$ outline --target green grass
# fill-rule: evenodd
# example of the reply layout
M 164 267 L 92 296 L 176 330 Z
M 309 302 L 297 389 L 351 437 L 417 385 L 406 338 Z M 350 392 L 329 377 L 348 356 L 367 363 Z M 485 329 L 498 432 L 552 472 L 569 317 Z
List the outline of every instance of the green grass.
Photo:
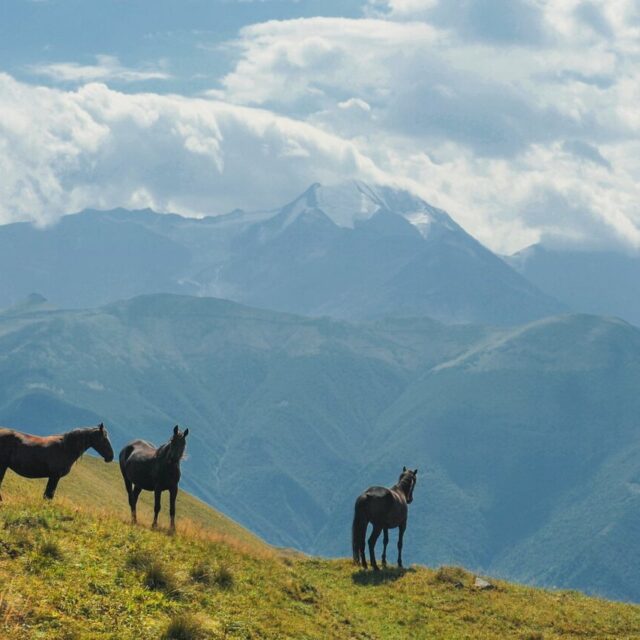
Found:
M 129 521 L 130 513 L 126 494 L 117 461 L 107 465 L 100 459 L 86 454 L 77 462 L 68 476 L 60 480 L 54 502 L 76 506 L 96 512 L 113 515 L 125 521 Z M 201 501 L 187 493 L 179 492 L 177 504 L 177 528 L 194 536 L 201 534 L 207 537 L 213 535 L 229 537 L 231 541 L 266 548 L 266 544 L 259 538 L 229 518 L 209 507 Z M 26 481 L 9 471 L 2 485 L 1 493 L 5 503 L 11 504 L 16 499 L 31 498 L 39 501 L 47 481 L 30 480 Z M 153 494 L 149 492 L 142 492 L 138 504 L 138 519 L 140 523 L 150 525 L 153 517 Z M 168 493 L 163 494 L 163 509 L 160 514 L 160 525 L 168 526 Z M 23 516 L 29 519 L 38 517 L 28 513 Z
M 329 561 L 282 553 L 263 544 L 239 526 L 182 493 L 178 506 L 179 517 L 190 509 L 190 522 L 179 518 L 177 535 L 149 529 L 150 517 L 141 518 L 143 524 L 131 527 L 126 520 L 126 510 L 116 506 L 125 493 L 119 484 L 111 487 L 104 463 L 85 459 L 65 482 L 67 495 L 47 504 L 39 498 L 38 482 L 10 479 L 3 493 L 5 501 L 0 507 L 0 637 L 4 640 L 110 639 L 115 640 L 258 638 L 265 639 L 360 639 L 541 640 L 572 639 L 614 640 L 640 638 L 640 607 L 589 598 L 575 592 L 551 592 L 495 581 L 496 590 L 480 591 L 473 588 L 473 575 L 459 568 L 388 570 L 376 574 L 356 570 L 348 560 Z M 111 490 L 96 509 L 89 507 L 86 499 L 97 486 Z M 87 484 L 95 480 L 99 473 L 104 484 Z

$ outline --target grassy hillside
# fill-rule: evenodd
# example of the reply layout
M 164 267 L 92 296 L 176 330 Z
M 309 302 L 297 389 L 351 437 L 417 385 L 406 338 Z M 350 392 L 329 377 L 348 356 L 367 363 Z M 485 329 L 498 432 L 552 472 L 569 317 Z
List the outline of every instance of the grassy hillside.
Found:
M 122 492 L 113 466 L 86 457 L 61 485 L 60 497 L 48 504 L 35 497 L 41 483 L 8 477 L 0 512 L 0 637 L 7 640 L 136 639 L 272 638 L 399 639 L 405 638 L 554 640 L 563 638 L 610 639 L 640 638 L 640 608 L 591 599 L 574 592 L 549 592 L 497 582 L 497 589 L 483 592 L 473 588 L 473 576 L 451 567 L 435 571 L 414 566 L 403 572 L 389 570 L 377 575 L 356 571 L 350 562 L 321 560 L 288 554 L 269 548 L 226 518 L 183 493 L 179 499 L 178 535 L 171 537 L 163 530 L 153 531 L 144 525 L 133 527 L 123 522 Z M 148 501 L 142 521 L 149 522 Z
M 86 454 L 75 464 L 71 474 L 60 480 L 56 494 L 56 502 L 102 515 L 128 521 L 130 514 L 127 497 L 117 459 L 112 464 L 106 464 L 102 459 Z M 269 548 L 262 540 L 235 522 L 182 490 L 178 499 L 178 517 L 191 534 L 205 532 L 208 536 L 215 535 L 221 537 L 229 536 L 231 540 L 260 549 Z M 25 480 L 8 470 L 0 491 L 4 501 L 3 506 L 19 503 L 23 500 L 37 501 L 41 498 L 47 480 Z M 140 496 L 138 504 L 138 518 L 141 523 L 151 524 L 153 516 L 153 493 L 144 491 Z M 160 523 L 168 522 L 168 494 L 164 494 Z
M 117 452 L 133 436 L 164 443 L 176 423 L 191 429 L 182 486 L 274 544 L 329 556 L 342 556 L 350 550 L 343 530 L 352 515 L 354 498 L 368 485 L 394 483 L 403 464 L 421 469 L 407 535 L 408 561 L 431 564 L 458 564 L 505 578 L 545 586 L 575 588 L 621 600 L 640 601 L 640 330 L 615 319 L 568 315 L 510 329 L 442 325 L 427 319 L 388 320 L 362 325 L 257 310 L 222 300 L 169 295 L 138 297 L 95 310 L 55 311 L 33 298 L 25 307 L 0 313 L 0 424 L 39 434 L 105 421 Z

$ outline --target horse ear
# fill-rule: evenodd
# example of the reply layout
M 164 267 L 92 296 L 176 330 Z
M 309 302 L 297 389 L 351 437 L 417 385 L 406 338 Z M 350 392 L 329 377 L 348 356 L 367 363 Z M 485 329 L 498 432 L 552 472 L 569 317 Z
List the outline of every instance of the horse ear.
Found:
M 173 431 L 174 436 L 178 434 L 179 430 L 179 426 L 177 425 L 175 425 Z
M 407 468 L 406 470 L 406 466 L 403 466 L 403 473 L 406 472 Z
M 189 432 L 189 428 L 188 428 L 184 431 L 183 436 L 186 438 L 188 436 Z
M 99 429 L 100 431 L 104 431 L 104 424 L 101 422 L 99 425 Z
M 416 468 L 413 473 L 415 474 L 413 475 L 417 475 L 418 471 L 418 469 Z

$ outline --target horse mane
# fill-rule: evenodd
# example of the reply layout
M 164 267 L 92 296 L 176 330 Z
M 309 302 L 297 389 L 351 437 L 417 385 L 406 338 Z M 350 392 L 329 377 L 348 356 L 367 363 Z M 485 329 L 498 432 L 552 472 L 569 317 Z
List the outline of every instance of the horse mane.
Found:
M 403 473 L 401 477 L 395 487 L 402 489 L 403 493 L 408 496 L 408 491 L 410 491 L 413 483 L 414 483 L 414 476 L 412 472 L 408 471 Z
M 171 445 L 172 441 L 171 439 L 156 449 L 156 458 L 164 461 L 168 456 L 172 449 Z M 170 461 L 177 463 L 185 459 L 186 455 L 186 450 L 184 450 L 179 459 L 175 461 Z
M 63 446 L 67 447 L 70 445 L 81 450 L 82 451 L 81 456 L 88 447 L 88 437 L 89 433 L 95 431 L 96 427 L 86 427 L 84 428 L 77 428 L 62 434 L 62 440 Z

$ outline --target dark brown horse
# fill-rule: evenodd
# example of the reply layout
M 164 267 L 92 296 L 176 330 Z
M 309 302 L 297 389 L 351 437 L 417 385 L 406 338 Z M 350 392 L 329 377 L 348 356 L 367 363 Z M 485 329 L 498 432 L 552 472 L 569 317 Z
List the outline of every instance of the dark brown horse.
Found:
M 100 423 L 97 427 L 79 428 L 63 434 L 39 437 L 9 429 L 0 428 L 0 486 L 8 468 L 21 476 L 29 478 L 48 478 L 43 498 L 53 499 L 59 479 L 67 475 L 78 458 L 89 448 L 93 448 L 108 462 L 113 460 L 114 454 L 104 424 Z
M 406 527 L 408 512 L 408 505 L 413 501 L 413 492 L 417 479 L 417 470 L 411 471 L 404 467 L 398 483 L 389 489 L 384 487 L 371 487 L 358 497 L 355 504 L 355 511 L 352 529 L 352 545 L 354 562 L 366 569 L 367 565 L 365 554 L 365 540 L 368 523 L 372 523 L 373 529 L 368 541 L 371 565 L 374 570 L 379 570 L 375 557 L 375 545 L 381 532 L 384 532 L 383 543 L 382 565 L 386 567 L 386 552 L 389 539 L 388 530 L 394 528 L 399 527 L 398 550 L 398 566 L 402 568 L 402 556 L 403 538 Z
M 161 506 L 161 493 L 167 489 L 170 494 L 170 508 L 171 530 L 175 530 L 175 506 L 178 489 L 178 484 L 181 476 L 180 467 L 180 462 L 183 457 L 186 445 L 186 439 L 189 429 L 182 432 L 176 424 L 171 438 L 167 443 L 158 448 L 143 440 L 135 440 L 126 445 L 120 453 L 119 458 L 120 466 L 128 496 L 131 512 L 132 522 L 137 523 L 136 507 L 138 498 L 142 490 L 154 491 L 155 497 L 153 528 L 157 527 L 158 516 Z

